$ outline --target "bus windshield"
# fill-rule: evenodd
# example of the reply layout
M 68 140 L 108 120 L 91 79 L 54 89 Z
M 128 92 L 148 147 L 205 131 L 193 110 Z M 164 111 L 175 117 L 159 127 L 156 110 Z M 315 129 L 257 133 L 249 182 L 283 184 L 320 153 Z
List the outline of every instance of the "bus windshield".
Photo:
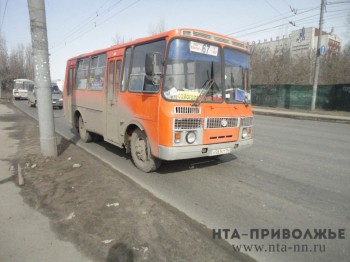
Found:
M 19 89 L 23 89 L 23 82 L 15 82 L 14 89 L 18 90 Z
M 244 102 L 250 102 L 250 95 L 246 92 L 248 88 L 248 75 L 249 55 L 241 52 L 234 49 L 228 48 L 224 48 L 224 62 L 225 70 L 224 74 L 225 88 L 225 97 L 227 102 L 237 103 Z
M 209 102 L 222 102 L 223 91 L 222 80 L 221 57 L 221 48 L 218 46 L 206 43 L 195 41 L 180 39 L 175 39 L 170 43 L 166 68 L 166 74 L 162 92 L 164 97 L 170 100 L 184 101 Z
M 28 90 L 34 86 L 34 82 L 30 80 L 22 79 L 24 80 L 20 79 L 22 80 L 14 80 L 15 82 L 14 86 L 14 90 Z

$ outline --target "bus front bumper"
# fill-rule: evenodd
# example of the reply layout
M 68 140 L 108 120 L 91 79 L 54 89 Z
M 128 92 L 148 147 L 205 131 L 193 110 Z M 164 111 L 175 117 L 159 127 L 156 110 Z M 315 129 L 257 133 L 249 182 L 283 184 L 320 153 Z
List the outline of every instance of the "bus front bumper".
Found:
M 234 142 L 216 144 L 187 146 L 171 147 L 159 146 L 159 153 L 158 158 L 165 160 L 176 160 L 203 157 L 220 155 L 232 153 L 250 147 L 253 143 L 253 139 L 248 139 L 246 140 L 242 140 Z

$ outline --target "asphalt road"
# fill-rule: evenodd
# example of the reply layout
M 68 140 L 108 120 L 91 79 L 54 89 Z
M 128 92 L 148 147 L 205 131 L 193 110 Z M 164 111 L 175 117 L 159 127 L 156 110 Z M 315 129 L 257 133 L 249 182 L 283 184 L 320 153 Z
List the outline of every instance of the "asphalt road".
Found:
M 234 155 L 222 156 L 217 160 L 203 159 L 169 162 L 164 162 L 159 172 L 144 174 L 134 167 L 128 155 L 122 150 L 103 142 L 85 144 L 80 142 L 77 134 L 65 121 L 62 110 L 54 110 L 55 122 L 57 132 L 72 140 L 110 165 L 131 178 L 158 197 L 185 213 L 192 218 L 212 229 L 231 229 L 228 241 L 232 244 L 241 245 L 241 251 L 260 261 L 347 261 L 350 256 L 350 125 L 256 115 L 254 121 L 254 147 Z M 266 232 L 280 229 L 297 230 L 294 238 L 286 239 L 268 236 L 258 238 L 249 234 L 255 229 Z M 26 101 L 14 101 L 15 106 L 37 119 L 37 110 L 28 106 Z M 329 235 L 314 234 L 314 229 L 319 230 L 326 229 L 336 232 L 345 228 L 344 236 L 337 234 L 336 239 L 323 239 Z M 253 248 L 262 248 L 261 252 L 251 251 L 244 251 L 244 245 Z M 298 232 L 302 232 L 303 236 L 298 240 Z M 310 229 L 311 235 L 305 234 Z M 233 231 L 235 237 L 231 239 Z

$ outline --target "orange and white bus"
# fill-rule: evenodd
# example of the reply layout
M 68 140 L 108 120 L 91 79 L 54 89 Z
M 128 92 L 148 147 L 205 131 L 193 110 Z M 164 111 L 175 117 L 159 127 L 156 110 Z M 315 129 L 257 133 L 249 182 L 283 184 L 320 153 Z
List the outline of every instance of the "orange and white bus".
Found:
M 66 119 L 79 131 L 81 140 L 88 142 L 99 136 L 103 137 L 105 141 L 125 149 L 132 157 L 134 164 L 140 169 L 146 172 L 154 171 L 160 166 L 161 160 L 175 160 L 228 154 L 253 145 L 252 132 L 253 117 L 249 90 L 249 51 L 244 43 L 233 38 L 201 30 L 189 29 L 177 29 L 171 31 L 70 58 L 67 63 L 64 93 L 64 107 Z

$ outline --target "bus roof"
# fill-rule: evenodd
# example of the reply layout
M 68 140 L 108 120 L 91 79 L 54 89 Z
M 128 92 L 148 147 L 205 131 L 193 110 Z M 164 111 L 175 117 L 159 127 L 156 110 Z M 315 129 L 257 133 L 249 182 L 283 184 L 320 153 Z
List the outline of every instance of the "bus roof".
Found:
M 94 51 L 89 53 L 85 53 L 69 59 L 70 60 L 102 53 L 114 50 L 117 48 L 122 48 L 131 46 L 139 44 L 145 42 L 149 42 L 167 37 L 177 37 L 175 36 L 189 37 L 194 39 L 203 40 L 215 43 L 222 45 L 230 46 L 245 52 L 249 53 L 248 45 L 241 41 L 230 37 L 212 32 L 207 31 L 198 29 L 180 28 L 179 29 L 175 29 L 155 35 L 137 39 L 132 41 L 112 46 L 107 48 Z

